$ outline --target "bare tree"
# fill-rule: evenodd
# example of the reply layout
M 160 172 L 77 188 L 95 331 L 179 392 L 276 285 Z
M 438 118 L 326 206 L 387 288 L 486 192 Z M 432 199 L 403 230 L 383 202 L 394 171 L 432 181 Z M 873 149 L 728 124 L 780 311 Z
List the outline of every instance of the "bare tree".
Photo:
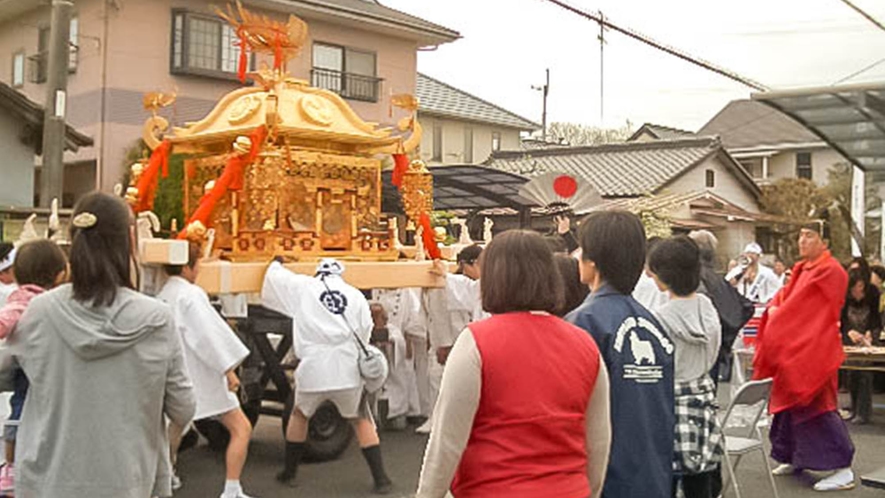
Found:
M 554 122 L 549 125 L 547 133 L 548 141 L 553 142 L 576 146 L 581 145 L 597 145 L 616 142 L 623 142 L 632 135 L 632 123 L 628 120 L 622 127 L 616 128 L 604 128 L 593 126 L 574 123 L 558 122 Z

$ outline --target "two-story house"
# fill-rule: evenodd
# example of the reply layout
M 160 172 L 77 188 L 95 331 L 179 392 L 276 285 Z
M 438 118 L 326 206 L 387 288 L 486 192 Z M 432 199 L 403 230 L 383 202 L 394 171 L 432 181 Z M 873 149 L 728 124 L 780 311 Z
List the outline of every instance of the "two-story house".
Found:
M 484 162 L 493 152 L 504 150 L 519 150 L 522 132 L 529 132 L 542 128 L 538 124 L 471 94 L 418 72 L 416 83 L 416 95 L 419 99 L 418 117 L 424 129 L 419 156 L 430 166 L 457 164 L 476 164 Z
M 79 195 L 94 188 L 109 190 L 122 179 L 126 166 L 126 152 L 141 136 L 143 122 L 148 115 L 142 103 L 144 93 L 159 91 L 178 95 L 175 103 L 161 112 L 174 126 L 201 118 L 212 109 L 218 98 L 239 86 L 236 75 L 239 52 L 235 30 L 216 15 L 213 6 L 224 7 L 227 2 L 206 0 L 76 0 L 71 26 L 67 113 L 70 124 L 94 139 L 95 147 L 65 154 L 66 179 L 64 204 L 70 205 Z M 390 95 L 416 92 L 416 51 L 457 40 L 458 32 L 367 0 L 244 0 L 242 4 L 253 12 L 283 21 L 292 13 L 309 23 L 309 38 L 300 56 L 288 62 L 291 76 L 340 93 L 365 120 L 392 124 L 400 115 L 390 113 Z M 0 2 L 0 79 L 38 103 L 44 101 L 50 12 L 49 0 L 7 0 Z M 269 62 L 252 56 L 249 64 L 253 69 Z
M 744 166 L 757 183 L 764 185 L 781 178 L 807 178 L 820 185 L 828 181 L 828 171 L 838 164 L 848 164 L 847 160 L 804 126 L 776 109 L 754 100 L 736 100 L 729 103 L 696 133 L 700 136 L 718 136 L 728 152 Z
M 526 151 L 495 151 L 487 163 L 489 167 L 510 173 L 531 177 L 549 172 L 565 173 L 586 179 L 602 196 L 604 203 L 594 209 L 625 209 L 640 213 L 646 212 L 666 220 L 675 233 L 697 229 L 709 229 L 716 233 L 720 240 L 719 253 L 722 265 L 741 251 L 745 244 L 754 240 L 756 227 L 762 216 L 759 206 L 760 189 L 744 168 L 731 157 L 719 141 L 712 137 L 686 137 L 670 140 L 648 140 L 590 146 L 560 147 Z

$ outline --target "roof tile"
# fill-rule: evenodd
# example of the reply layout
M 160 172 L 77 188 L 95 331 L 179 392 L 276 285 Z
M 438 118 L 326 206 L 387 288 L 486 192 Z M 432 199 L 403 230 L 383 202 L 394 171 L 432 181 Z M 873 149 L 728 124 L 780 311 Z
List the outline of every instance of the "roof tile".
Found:
M 489 167 L 526 176 L 534 176 L 553 171 L 573 174 L 586 179 L 605 197 L 633 197 L 652 194 L 688 169 L 722 148 L 719 141 L 710 137 L 676 140 L 664 140 L 648 142 L 629 142 L 587 147 L 572 147 L 530 151 L 494 152 L 488 162 Z
M 736 149 L 769 145 L 821 142 L 821 139 L 805 127 L 783 113 L 760 102 L 749 100 L 734 100 L 727 105 L 698 131 L 698 135 L 711 136 L 718 135 L 726 149 Z
M 502 126 L 524 130 L 535 130 L 542 127 L 538 124 L 521 117 L 516 114 L 426 75 L 418 73 L 416 84 L 416 95 L 419 100 L 419 112 L 428 114 Z

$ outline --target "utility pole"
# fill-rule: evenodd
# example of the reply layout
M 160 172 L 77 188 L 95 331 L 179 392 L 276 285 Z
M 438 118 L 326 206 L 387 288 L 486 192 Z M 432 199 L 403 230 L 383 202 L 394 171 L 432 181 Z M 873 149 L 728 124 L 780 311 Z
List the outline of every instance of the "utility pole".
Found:
M 533 85 L 530 87 L 534 90 L 542 91 L 543 98 L 542 119 L 542 142 L 546 143 L 547 131 L 547 100 L 549 92 L 550 74 L 549 67 L 546 71 L 546 80 L 545 84 L 541 87 Z
M 66 121 L 66 92 L 70 50 L 69 45 L 70 21 L 74 3 L 70 0 L 53 0 L 52 5 L 47 73 L 47 90 L 43 128 L 42 151 L 42 180 L 40 200 L 40 207 L 49 207 L 54 198 L 61 200 L 63 192 L 65 131 Z
M 694 64 L 760 91 L 770 90 L 765 85 L 722 67 L 678 49 L 656 41 L 650 37 L 631 29 L 614 24 L 609 19 L 601 19 L 597 14 L 586 12 L 570 5 L 562 0 L 545 0 L 548 2 L 559 6 L 571 12 L 587 19 L 604 25 L 608 29 L 618 32 L 690 63 Z
M 599 24 L 600 31 L 598 37 L 600 44 L 600 126 L 604 128 L 604 47 L 606 42 L 605 37 L 605 33 L 606 29 L 605 24 L 605 17 L 601 10 L 598 13 L 600 21 Z

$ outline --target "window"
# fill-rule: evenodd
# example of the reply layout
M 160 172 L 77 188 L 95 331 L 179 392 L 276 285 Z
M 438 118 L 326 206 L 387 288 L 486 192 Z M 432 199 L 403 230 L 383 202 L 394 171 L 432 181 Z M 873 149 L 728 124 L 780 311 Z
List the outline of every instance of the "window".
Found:
M 13 54 L 12 79 L 12 87 L 20 87 L 24 85 L 25 71 L 25 55 L 23 51 L 20 51 Z
M 443 148 L 442 139 L 443 135 L 442 130 L 442 125 L 438 123 L 433 123 L 432 148 L 432 154 L 431 161 L 442 161 L 443 151 L 442 153 Z
M 28 57 L 29 69 L 29 78 L 31 82 L 39 84 L 46 82 L 48 73 L 48 54 L 50 38 L 50 30 L 49 26 L 43 26 L 38 29 L 38 43 L 37 54 Z
M 473 129 L 470 127 L 466 127 L 464 130 L 464 150 L 462 158 L 463 162 L 468 163 L 473 163 Z
M 29 69 L 30 74 L 29 78 L 32 83 L 43 83 L 47 81 L 48 71 L 48 60 L 50 44 L 50 26 L 43 26 L 38 29 L 38 46 L 36 54 L 28 57 Z M 68 66 L 69 73 L 75 73 L 78 65 L 79 39 L 79 20 L 77 16 L 70 19 Z
M 69 42 L 68 69 L 69 73 L 76 73 L 78 63 L 79 39 L 79 21 L 77 17 L 73 17 L 70 21 Z
M 812 160 L 811 153 L 805 152 L 796 153 L 796 174 L 797 178 L 812 179 Z
M 500 132 L 493 132 L 492 135 L 492 151 L 500 151 L 501 149 L 501 136 Z
M 715 171 L 711 169 L 707 169 L 705 172 L 706 176 L 705 180 L 706 188 L 714 188 L 715 186 Z
M 171 55 L 171 73 L 176 74 L 190 74 L 231 79 L 236 79 L 239 65 L 240 49 L 234 28 L 216 17 L 204 16 L 174 9 L 173 13 Z M 249 70 L 255 70 L 255 61 L 254 54 L 249 54 Z
M 380 79 L 376 77 L 376 57 L 375 53 L 324 43 L 314 43 L 313 50 L 312 84 L 317 87 L 324 88 L 339 94 L 345 98 L 373 102 L 377 102 L 379 95 Z

